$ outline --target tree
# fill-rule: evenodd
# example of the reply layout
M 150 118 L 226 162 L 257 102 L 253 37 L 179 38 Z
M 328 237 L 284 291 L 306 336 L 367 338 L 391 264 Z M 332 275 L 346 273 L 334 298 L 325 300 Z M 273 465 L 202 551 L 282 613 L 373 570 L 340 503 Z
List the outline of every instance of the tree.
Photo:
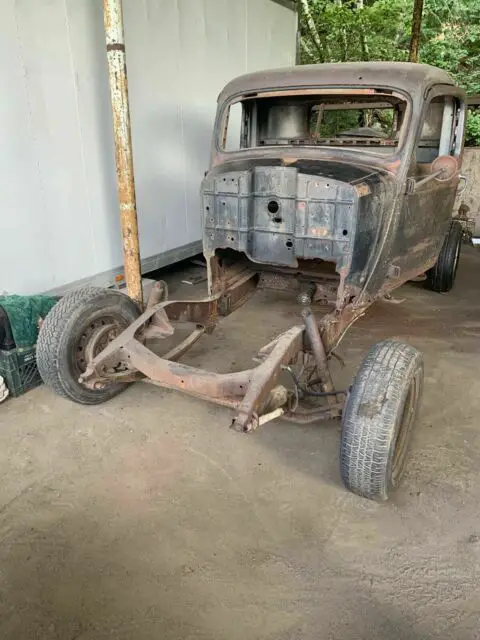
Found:
M 412 24 L 410 44 L 409 51 L 409 61 L 417 64 L 418 60 L 419 44 L 420 40 L 421 24 L 423 8 L 423 0 L 414 0 Z
M 416 0 L 300 0 L 301 59 L 302 63 L 335 62 L 365 60 L 391 60 L 408 61 L 412 53 L 412 33 L 418 33 L 413 49 L 413 54 L 418 51 L 417 60 L 439 67 L 449 72 L 469 94 L 480 94 L 480 0 L 425 0 L 421 3 Z M 480 144 L 480 120 L 480 115 L 467 120 L 467 140 Z M 418 9 L 419 3 L 423 5 L 423 13 L 415 26 L 414 6 Z
M 330 50 L 325 38 L 321 38 L 316 26 L 315 21 L 312 16 L 308 0 L 301 0 L 305 22 L 310 34 L 312 40 L 319 57 L 319 61 L 322 62 L 328 61 L 331 56 Z

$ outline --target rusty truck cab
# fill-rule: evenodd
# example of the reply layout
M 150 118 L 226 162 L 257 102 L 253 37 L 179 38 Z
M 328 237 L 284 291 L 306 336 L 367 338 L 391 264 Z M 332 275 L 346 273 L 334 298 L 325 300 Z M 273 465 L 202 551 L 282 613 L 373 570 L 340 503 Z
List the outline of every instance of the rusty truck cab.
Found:
M 458 162 L 461 156 L 465 108 L 463 94 L 444 71 L 426 65 L 376 62 L 303 66 L 248 74 L 231 81 L 219 95 L 211 155 L 211 167 L 202 184 L 203 249 L 210 266 L 210 289 L 216 293 L 222 285 L 219 268 L 223 260 L 247 260 L 258 273 L 262 286 L 314 291 L 314 298 L 334 301 L 338 312 L 350 304 L 359 306 L 432 267 L 437 258 L 449 224 L 458 181 Z M 432 174 L 432 164 L 441 156 L 446 180 L 428 180 L 418 189 L 415 184 Z

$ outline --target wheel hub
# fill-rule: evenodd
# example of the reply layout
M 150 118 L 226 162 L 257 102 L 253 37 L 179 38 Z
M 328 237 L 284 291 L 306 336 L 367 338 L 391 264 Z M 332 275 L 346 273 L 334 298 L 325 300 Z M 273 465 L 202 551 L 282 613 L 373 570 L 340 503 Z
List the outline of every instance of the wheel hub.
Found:
M 87 363 L 90 363 L 96 355 L 102 351 L 118 334 L 117 327 L 113 324 L 108 324 L 104 325 L 100 325 L 93 330 L 85 347 L 85 358 Z
M 103 318 L 90 323 L 81 336 L 78 342 L 76 350 L 76 361 L 79 369 L 83 373 L 89 364 L 100 352 L 104 350 L 109 343 L 117 337 L 122 330 L 120 326 L 109 318 Z M 121 363 L 115 363 L 115 369 Z

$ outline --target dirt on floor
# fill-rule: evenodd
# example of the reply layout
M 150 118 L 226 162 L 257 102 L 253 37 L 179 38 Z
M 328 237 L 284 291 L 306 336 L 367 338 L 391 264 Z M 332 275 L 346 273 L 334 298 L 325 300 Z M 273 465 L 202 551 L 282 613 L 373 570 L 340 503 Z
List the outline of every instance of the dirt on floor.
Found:
M 404 482 L 392 500 L 382 505 L 351 495 L 341 485 L 338 462 L 340 425 L 334 422 L 302 427 L 276 421 L 247 436 L 230 430 L 231 411 L 180 394 L 138 383 L 109 403 L 96 407 L 75 406 L 42 387 L 0 406 L 0 637 L 4 640 L 149 640 L 432 639 L 467 640 L 480 639 L 480 286 L 480 252 L 466 246 L 454 291 L 447 295 L 434 294 L 419 284 L 409 284 L 394 292 L 399 303 L 378 301 L 344 339 L 340 351 L 348 366 L 334 371 L 340 387 L 347 384 L 371 344 L 386 337 L 397 336 L 422 350 L 425 357 L 425 387 L 423 409 L 415 431 Z M 300 313 L 291 297 L 260 292 L 195 348 L 186 361 L 196 365 L 226 371 L 249 367 L 258 347 L 295 322 Z M 179 277 L 172 279 L 172 296 L 178 294 Z

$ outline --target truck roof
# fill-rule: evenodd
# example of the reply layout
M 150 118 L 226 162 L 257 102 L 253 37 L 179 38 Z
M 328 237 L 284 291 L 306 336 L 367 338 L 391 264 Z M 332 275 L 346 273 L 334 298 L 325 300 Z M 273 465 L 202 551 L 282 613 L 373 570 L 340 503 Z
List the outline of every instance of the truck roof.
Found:
M 234 95 L 270 89 L 305 88 L 329 86 L 385 87 L 402 90 L 411 95 L 422 93 L 429 87 L 436 84 L 456 85 L 453 78 L 446 72 L 436 67 L 424 64 L 401 62 L 352 62 L 350 63 L 333 63 L 309 65 L 300 65 L 292 67 L 265 70 L 247 74 L 237 77 L 227 84 L 218 97 L 220 103 Z

